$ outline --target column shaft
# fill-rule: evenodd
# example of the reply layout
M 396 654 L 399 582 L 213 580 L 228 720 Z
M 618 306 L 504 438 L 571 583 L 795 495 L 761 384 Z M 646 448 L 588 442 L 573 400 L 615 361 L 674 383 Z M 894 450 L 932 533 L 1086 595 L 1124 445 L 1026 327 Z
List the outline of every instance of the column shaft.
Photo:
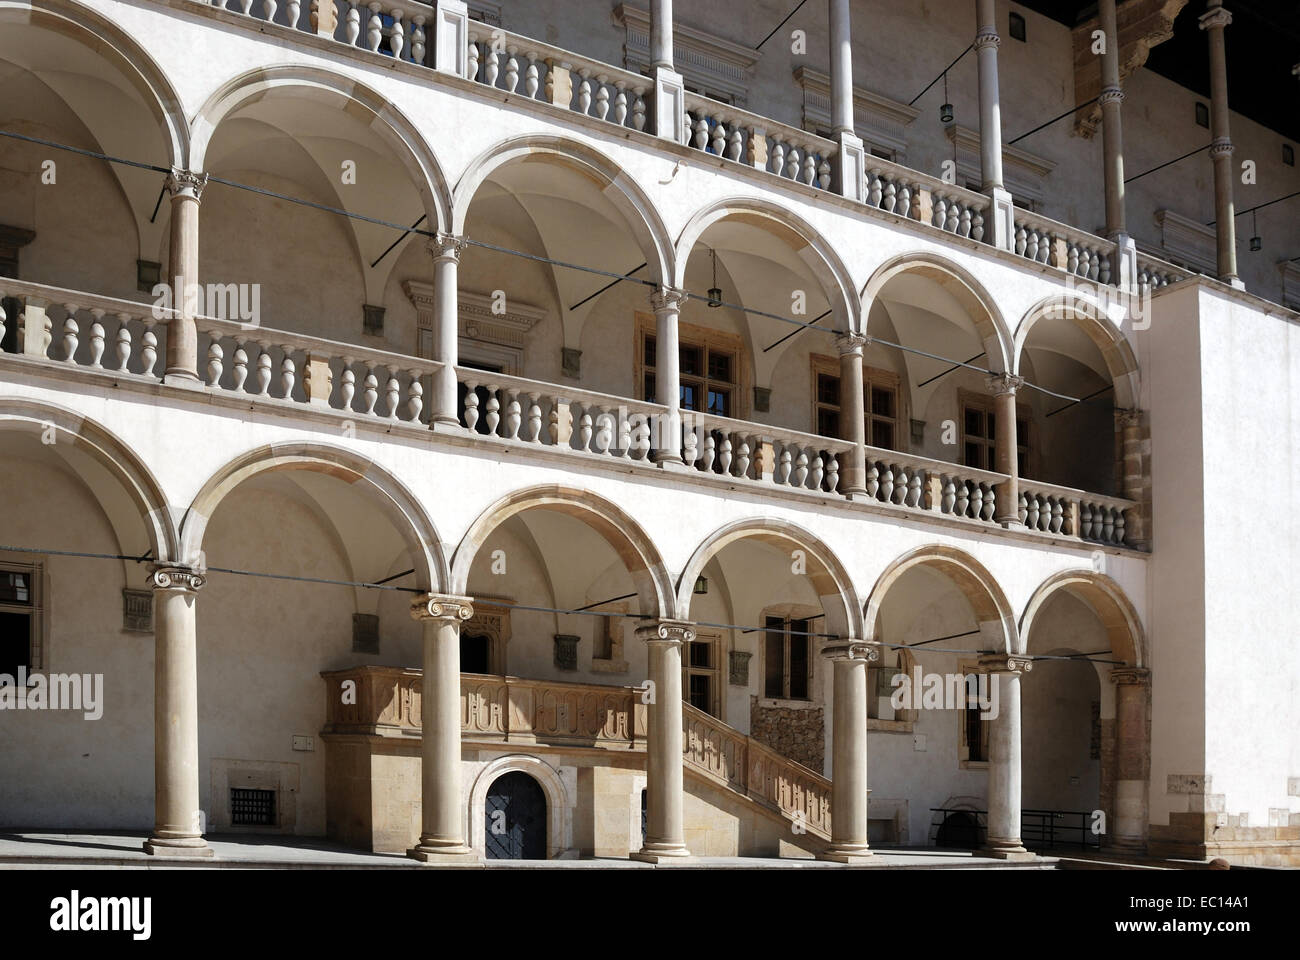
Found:
M 155 670 L 154 690 L 155 708 L 155 826 L 144 846 L 145 852 L 157 856 L 208 857 L 213 855 L 202 834 L 203 817 L 200 807 L 199 790 L 196 604 L 197 591 L 204 583 L 203 577 L 188 568 L 155 566 L 150 575 L 154 592 Z
M 674 61 L 672 11 L 672 0 L 650 0 L 650 52 L 652 69 L 661 67 L 672 70 Z
M 1003 187 L 1001 128 L 1000 121 L 1000 103 L 997 50 L 1000 43 L 996 28 L 995 0 L 977 0 L 977 36 L 975 42 L 977 52 L 982 184 L 985 191 Z
M 1106 224 L 1108 238 L 1115 239 L 1126 233 L 1124 172 L 1121 117 L 1121 105 L 1124 97 L 1120 83 L 1119 58 L 1119 38 L 1117 24 L 1116 0 L 1099 0 L 1100 25 L 1105 35 L 1105 46 L 1101 62 L 1102 86 L 1101 102 L 1103 139 Z
M 427 245 L 434 260 L 435 309 L 434 314 L 434 359 L 443 364 L 434 376 L 430 413 L 431 423 L 459 427 L 456 366 L 458 362 L 459 317 L 458 312 L 458 258 L 464 247 L 464 242 L 445 235 Z
M 1111 679 L 1116 684 L 1115 755 L 1115 817 L 1110 829 L 1115 846 L 1133 849 L 1146 848 L 1149 817 L 1148 800 L 1150 757 L 1149 713 L 1150 707 L 1150 676 L 1147 670 L 1136 668 L 1120 668 L 1111 672 Z
M 1235 243 L 1235 225 L 1233 145 L 1231 140 L 1226 65 L 1225 28 L 1232 22 L 1231 14 L 1216 0 L 1211 0 L 1207 12 L 1200 17 L 1200 27 L 1207 32 L 1210 64 L 1212 142 L 1210 152 L 1214 165 L 1217 250 L 1217 266 L 1220 279 L 1230 283 L 1238 282 Z
M 1016 391 L 1023 383 L 1023 378 L 1005 374 L 988 377 L 989 387 L 994 396 L 995 430 L 995 454 L 994 471 L 1007 475 L 1008 479 L 996 487 L 995 520 L 1005 527 L 1022 525 L 1018 514 L 1019 498 L 1018 428 L 1017 423 Z
M 991 656 L 983 660 L 981 666 L 990 674 L 989 683 L 998 682 L 998 715 L 991 720 L 988 776 L 987 851 L 989 855 L 1005 859 L 1017 859 L 1030 856 L 1021 843 L 1021 737 L 1020 675 L 1031 668 L 1032 662 L 1027 659 L 1004 656 Z
M 841 334 L 836 337 L 840 355 L 840 438 L 853 444 L 853 449 L 844 455 L 840 473 L 839 491 L 851 499 L 866 497 L 866 442 L 863 355 L 867 338 L 859 334 Z
M 678 621 L 661 621 L 653 626 L 637 628 L 637 636 L 648 645 L 648 674 L 654 696 L 647 709 L 647 822 L 644 846 L 631 856 L 635 859 L 654 863 L 662 859 L 679 859 L 690 855 L 684 841 L 681 656 L 682 645 L 694 639 L 693 625 Z
M 461 767 L 460 684 L 460 624 L 473 616 L 469 598 L 428 595 L 412 603 L 412 616 L 423 622 L 423 668 L 421 702 L 422 748 L 422 828 L 418 845 L 407 853 L 411 857 L 424 862 L 439 863 L 477 861 L 474 852 L 465 844 L 465 818 L 462 801 Z
M 854 134 L 853 101 L 853 86 L 849 0 L 829 0 L 831 87 L 832 124 L 835 133 Z
M 656 402 L 668 408 L 655 432 L 655 460 L 662 465 L 682 464 L 682 436 L 680 402 L 679 312 L 682 295 L 676 291 L 665 288 L 652 293 L 651 301 L 656 317 L 655 391 Z
M 198 371 L 198 344 L 195 316 L 201 312 L 199 292 L 199 200 L 208 175 L 174 169 L 165 184 L 171 195 L 171 216 L 169 238 L 169 282 L 175 313 L 166 324 L 165 382 L 187 381 L 196 384 L 200 382 Z
M 830 645 L 823 651 L 833 662 L 832 789 L 831 815 L 832 839 L 829 849 L 819 858 L 847 862 L 871 855 L 868 842 L 867 660 L 878 657 L 875 647 L 856 640 Z

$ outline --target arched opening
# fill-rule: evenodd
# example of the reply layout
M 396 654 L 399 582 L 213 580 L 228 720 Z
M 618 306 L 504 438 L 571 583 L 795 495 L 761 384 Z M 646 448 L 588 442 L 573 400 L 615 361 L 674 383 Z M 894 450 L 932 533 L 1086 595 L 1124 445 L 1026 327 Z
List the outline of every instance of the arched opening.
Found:
M 37 402 L 0 399 L 0 483 L 5 491 L 0 510 L 0 666 L 6 697 L 22 696 L 26 709 L 5 709 L 0 742 L 8 769 L 0 807 L 0 822 L 12 825 L 141 829 L 153 825 L 153 688 L 138 689 L 142 663 L 147 672 L 153 656 L 152 596 L 145 564 L 129 558 L 174 557 L 176 539 L 162 489 L 138 456 L 103 427 L 70 411 Z M 52 682 L 38 701 L 20 677 L 75 676 L 70 692 L 55 699 Z
M 973 811 L 986 810 L 991 724 L 996 708 L 996 685 L 980 680 L 982 656 L 1016 650 L 1014 619 L 1004 593 L 992 575 L 970 555 L 951 547 L 933 546 L 915 550 L 893 562 L 878 580 L 866 605 L 866 635 L 882 644 L 880 660 L 868 670 L 870 783 L 872 790 L 869 826 L 875 842 L 924 842 L 922 838 L 934 839 L 933 828 L 952 819 L 951 793 L 975 800 L 961 808 Z M 958 830 L 967 820 L 957 817 L 951 829 Z
M 485 808 L 485 855 L 487 859 L 538 860 L 547 859 L 547 830 L 548 816 L 546 795 L 540 783 L 526 772 L 516 770 L 505 773 L 494 780 L 487 792 Z
M 38 0 L 34 3 L 0 3 L 0 129 L 89 151 L 150 163 L 164 168 L 185 164 L 189 131 L 177 97 L 151 58 L 118 26 L 80 4 Z M 138 299 L 167 234 L 167 215 L 149 221 L 165 175 L 3 136 L 0 140 L 0 219 L 7 243 L 18 249 L 17 278 L 123 298 Z M 3 346 L 6 352 L 15 350 L 17 325 L 10 321 Z M 12 301 L 4 307 L 11 319 L 19 314 Z
M 1027 380 L 1073 400 L 1067 400 L 1034 391 L 1022 391 L 1018 400 L 1033 424 L 1029 475 L 1034 479 L 1108 495 L 1121 495 L 1121 451 L 1116 441 L 1116 411 L 1135 408 L 1137 393 L 1137 365 L 1130 345 L 1101 308 L 1080 298 L 1066 303 L 1055 300 L 1040 304 L 1023 319 L 1016 337 L 1016 372 Z
M 1069 571 L 1052 577 L 1035 592 L 1022 618 L 1021 629 L 1029 655 L 1063 659 L 1040 659 L 1022 684 L 1023 746 L 1023 805 L 1026 817 L 1026 842 L 1067 846 L 1092 846 L 1145 829 L 1145 783 L 1149 770 L 1149 737 L 1142 629 L 1134 610 L 1113 580 L 1091 571 Z
M 696 622 L 696 639 L 683 655 L 683 687 L 685 702 L 768 745 L 782 755 L 820 773 L 827 769 L 832 739 L 831 693 L 832 668 L 820 652 L 831 637 L 862 637 L 856 595 L 846 569 L 832 551 L 814 535 L 786 521 L 760 520 L 733 523 L 713 533 L 697 548 L 679 579 L 677 597 L 678 617 Z
M 502 142 L 472 163 L 455 190 L 454 229 L 458 235 L 513 251 L 662 284 L 667 276 L 671 249 L 658 214 L 645 193 L 610 160 L 587 145 L 561 138 L 536 136 Z M 461 367 L 549 382 L 579 381 L 586 390 L 633 397 L 633 340 L 638 316 L 648 313 L 651 288 L 642 282 L 615 282 L 611 278 L 470 244 L 462 254 L 459 271 L 462 316 L 459 349 Z
M 835 334 L 857 329 L 857 318 L 846 268 L 826 241 L 796 214 L 774 205 L 744 198 L 717 201 L 694 215 L 677 241 L 675 286 L 715 299 L 685 301 L 679 317 L 681 408 L 728 418 L 767 423 L 801 431 L 839 437 L 838 424 L 823 414 L 819 422 L 814 397 L 818 370 L 839 376 Z M 639 331 L 643 374 L 637 396 L 652 397 L 655 345 L 653 317 L 648 317 Z M 817 325 L 805 330 L 775 317 Z
M 445 592 L 446 575 L 436 532 L 413 496 L 381 466 L 347 450 L 307 444 L 254 450 L 221 469 L 196 495 L 181 529 L 187 557 L 201 558 L 210 574 L 197 600 L 199 753 L 201 797 L 211 831 L 245 830 L 251 826 L 235 818 L 236 790 L 254 790 L 268 801 L 274 817 L 250 825 L 259 831 L 325 835 L 327 792 L 333 802 L 339 779 L 326 783 L 326 759 L 333 744 L 306 750 L 296 738 L 315 738 L 331 717 L 321 685 L 321 672 L 421 664 L 423 630 L 410 614 L 412 598 L 424 592 Z M 255 715 L 255 723 L 230 724 L 232 709 Z M 376 717 L 390 706 L 386 701 L 372 704 Z M 388 699 L 402 696 L 391 685 L 382 692 Z
M 865 350 L 867 438 L 870 445 L 986 470 L 994 469 L 994 431 L 993 400 L 981 369 L 1007 370 L 1010 335 L 996 305 L 977 280 L 956 265 L 929 253 L 900 255 L 879 268 L 863 290 L 862 305 L 867 335 L 910 349 L 902 350 L 873 341 Z
M 435 158 L 415 127 L 381 96 L 353 80 L 313 68 L 284 66 L 257 70 L 228 82 L 209 99 L 196 116 L 193 165 L 211 175 L 370 218 L 432 232 L 444 230 L 449 219 L 447 191 Z M 200 226 L 200 280 L 206 284 L 239 285 L 241 310 L 259 316 L 226 316 L 274 329 L 296 332 L 413 356 L 421 354 L 416 308 L 402 286 L 409 282 L 430 284 L 434 265 L 421 235 L 224 185 L 211 184 L 204 190 Z M 251 230 L 258 242 L 247 243 Z

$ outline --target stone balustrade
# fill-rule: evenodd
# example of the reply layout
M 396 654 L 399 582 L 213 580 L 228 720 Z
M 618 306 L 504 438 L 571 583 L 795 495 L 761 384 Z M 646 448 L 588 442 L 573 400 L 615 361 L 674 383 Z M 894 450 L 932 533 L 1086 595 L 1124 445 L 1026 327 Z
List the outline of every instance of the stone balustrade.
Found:
M 684 144 L 697 150 L 790 180 L 825 190 L 831 187 L 831 160 L 837 149 L 832 141 L 807 132 L 689 92 L 685 95 Z
M 644 131 L 647 121 L 647 92 L 653 84 L 648 78 L 520 35 L 470 22 L 467 77 L 485 85 L 537 100 L 620 126 Z
M 1137 279 L 1140 290 L 1144 292 L 1153 291 L 1191 276 L 1193 272 L 1148 255 L 1139 252 L 1137 259 Z
M 1042 216 L 1018 209 L 1015 216 L 1014 253 L 1031 261 L 1055 267 L 1074 277 L 1106 285 L 1118 280 L 1114 267 L 1115 244 L 1109 241 Z
M 852 451 L 851 442 L 760 424 L 692 412 L 683 412 L 683 459 L 700 472 L 775 485 L 782 488 L 838 495 L 840 464 L 836 456 Z
M 996 487 L 1007 479 L 1006 475 L 876 448 L 868 447 L 866 461 L 866 487 L 868 496 L 882 503 L 910 510 L 931 512 L 966 519 L 985 524 L 995 525 Z
M 831 835 L 831 780 L 793 761 L 689 704 L 683 704 L 683 759 L 688 768 L 723 786 L 747 796 L 792 821 L 800 822 L 809 833 L 828 839 Z
M 1019 483 L 1018 517 L 1027 529 L 1112 546 L 1124 546 L 1127 514 L 1138 506 L 1134 501 L 1088 493 L 1080 490 L 1021 479 Z

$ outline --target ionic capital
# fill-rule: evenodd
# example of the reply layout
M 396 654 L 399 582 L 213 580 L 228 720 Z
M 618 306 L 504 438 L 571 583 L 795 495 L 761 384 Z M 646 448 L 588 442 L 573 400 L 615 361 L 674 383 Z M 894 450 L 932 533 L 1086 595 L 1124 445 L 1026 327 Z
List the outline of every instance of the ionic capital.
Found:
M 1231 156 L 1234 152 L 1235 148 L 1230 138 L 1215 138 L 1212 142 L 1209 151 L 1209 155 L 1213 158 L 1217 158 L 1223 156 Z
M 840 357 L 852 355 L 861 356 L 867 346 L 872 342 L 872 338 L 854 331 L 836 333 L 835 341 Z
M 1226 28 L 1232 21 L 1232 15 L 1226 8 L 1219 6 L 1211 9 L 1199 16 L 1198 20 L 1200 29 L 1204 30 L 1218 28 Z
M 150 563 L 148 567 L 148 585 L 156 590 L 179 590 L 189 592 L 197 592 L 206 582 L 206 572 L 196 567 L 177 563 Z
M 412 618 L 419 621 L 441 620 L 459 623 L 470 619 L 473 615 L 472 599 L 467 597 L 435 594 L 423 594 L 412 601 L 410 611 Z
M 822 647 L 821 654 L 829 660 L 864 661 L 869 663 L 879 661 L 881 653 L 882 644 L 878 641 L 868 641 L 851 638 L 838 638 L 830 641 Z
M 436 237 L 427 239 L 426 248 L 435 262 L 447 260 L 457 261 L 467 245 L 464 239 L 451 234 L 439 233 Z
M 201 173 L 173 167 L 165 183 L 166 188 L 173 197 L 181 196 L 200 201 L 202 192 L 208 180 L 208 176 L 206 172 Z
M 683 291 L 668 287 L 658 287 L 653 290 L 649 296 L 649 301 L 654 312 L 658 315 L 666 311 L 679 312 L 682 304 L 688 299 L 687 294 Z
M 1121 87 L 1115 86 L 1108 86 L 1103 89 L 1098 101 L 1103 105 L 1114 102 L 1121 102 L 1125 99 L 1125 95 Z
M 669 619 L 663 619 L 636 628 L 635 635 L 638 639 L 651 644 L 659 643 L 677 645 L 695 640 L 695 623 L 689 621 Z
M 974 46 L 977 51 L 987 47 L 991 47 L 995 48 L 999 47 L 1001 42 L 1000 37 L 992 26 L 986 26 L 980 28 L 974 41 Z
M 1024 377 L 1007 373 L 996 373 L 986 376 L 986 387 L 992 396 L 1014 395 L 1024 385 Z
M 1018 675 L 1029 672 L 1032 668 L 1033 662 L 1031 658 L 1024 656 L 1001 654 L 982 655 L 977 662 L 980 672 L 991 674 L 1001 674 Z
M 1110 671 L 1110 680 L 1117 685 L 1150 685 L 1150 672 L 1147 668 L 1133 667 L 1118 667 Z

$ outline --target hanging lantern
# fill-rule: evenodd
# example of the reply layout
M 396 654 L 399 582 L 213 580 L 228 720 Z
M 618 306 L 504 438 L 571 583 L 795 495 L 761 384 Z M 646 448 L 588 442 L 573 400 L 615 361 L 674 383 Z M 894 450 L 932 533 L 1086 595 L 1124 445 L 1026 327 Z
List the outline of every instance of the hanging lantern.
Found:
M 954 118 L 954 109 L 952 104 L 948 100 L 947 81 L 946 70 L 943 76 L 944 80 L 944 96 L 945 102 L 941 105 L 940 112 L 940 121 L 946 124 L 952 122 Z
M 1251 252 L 1259 252 L 1262 248 L 1262 238 L 1258 235 L 1256 215 L 1252 210 L 1252 236 L 1249 242 L 1249 248 Z
M 708 593 L 708 580 L 702 575 L 697 577 L 693 590 L 693 594 L 702 595 Z
M 722 305 L 722 292 L 717 283 L 717 274 L 716 251 L 711 249 L 713 270 L 713 283 L 708 292 L 708 306 L 713 309 Z

